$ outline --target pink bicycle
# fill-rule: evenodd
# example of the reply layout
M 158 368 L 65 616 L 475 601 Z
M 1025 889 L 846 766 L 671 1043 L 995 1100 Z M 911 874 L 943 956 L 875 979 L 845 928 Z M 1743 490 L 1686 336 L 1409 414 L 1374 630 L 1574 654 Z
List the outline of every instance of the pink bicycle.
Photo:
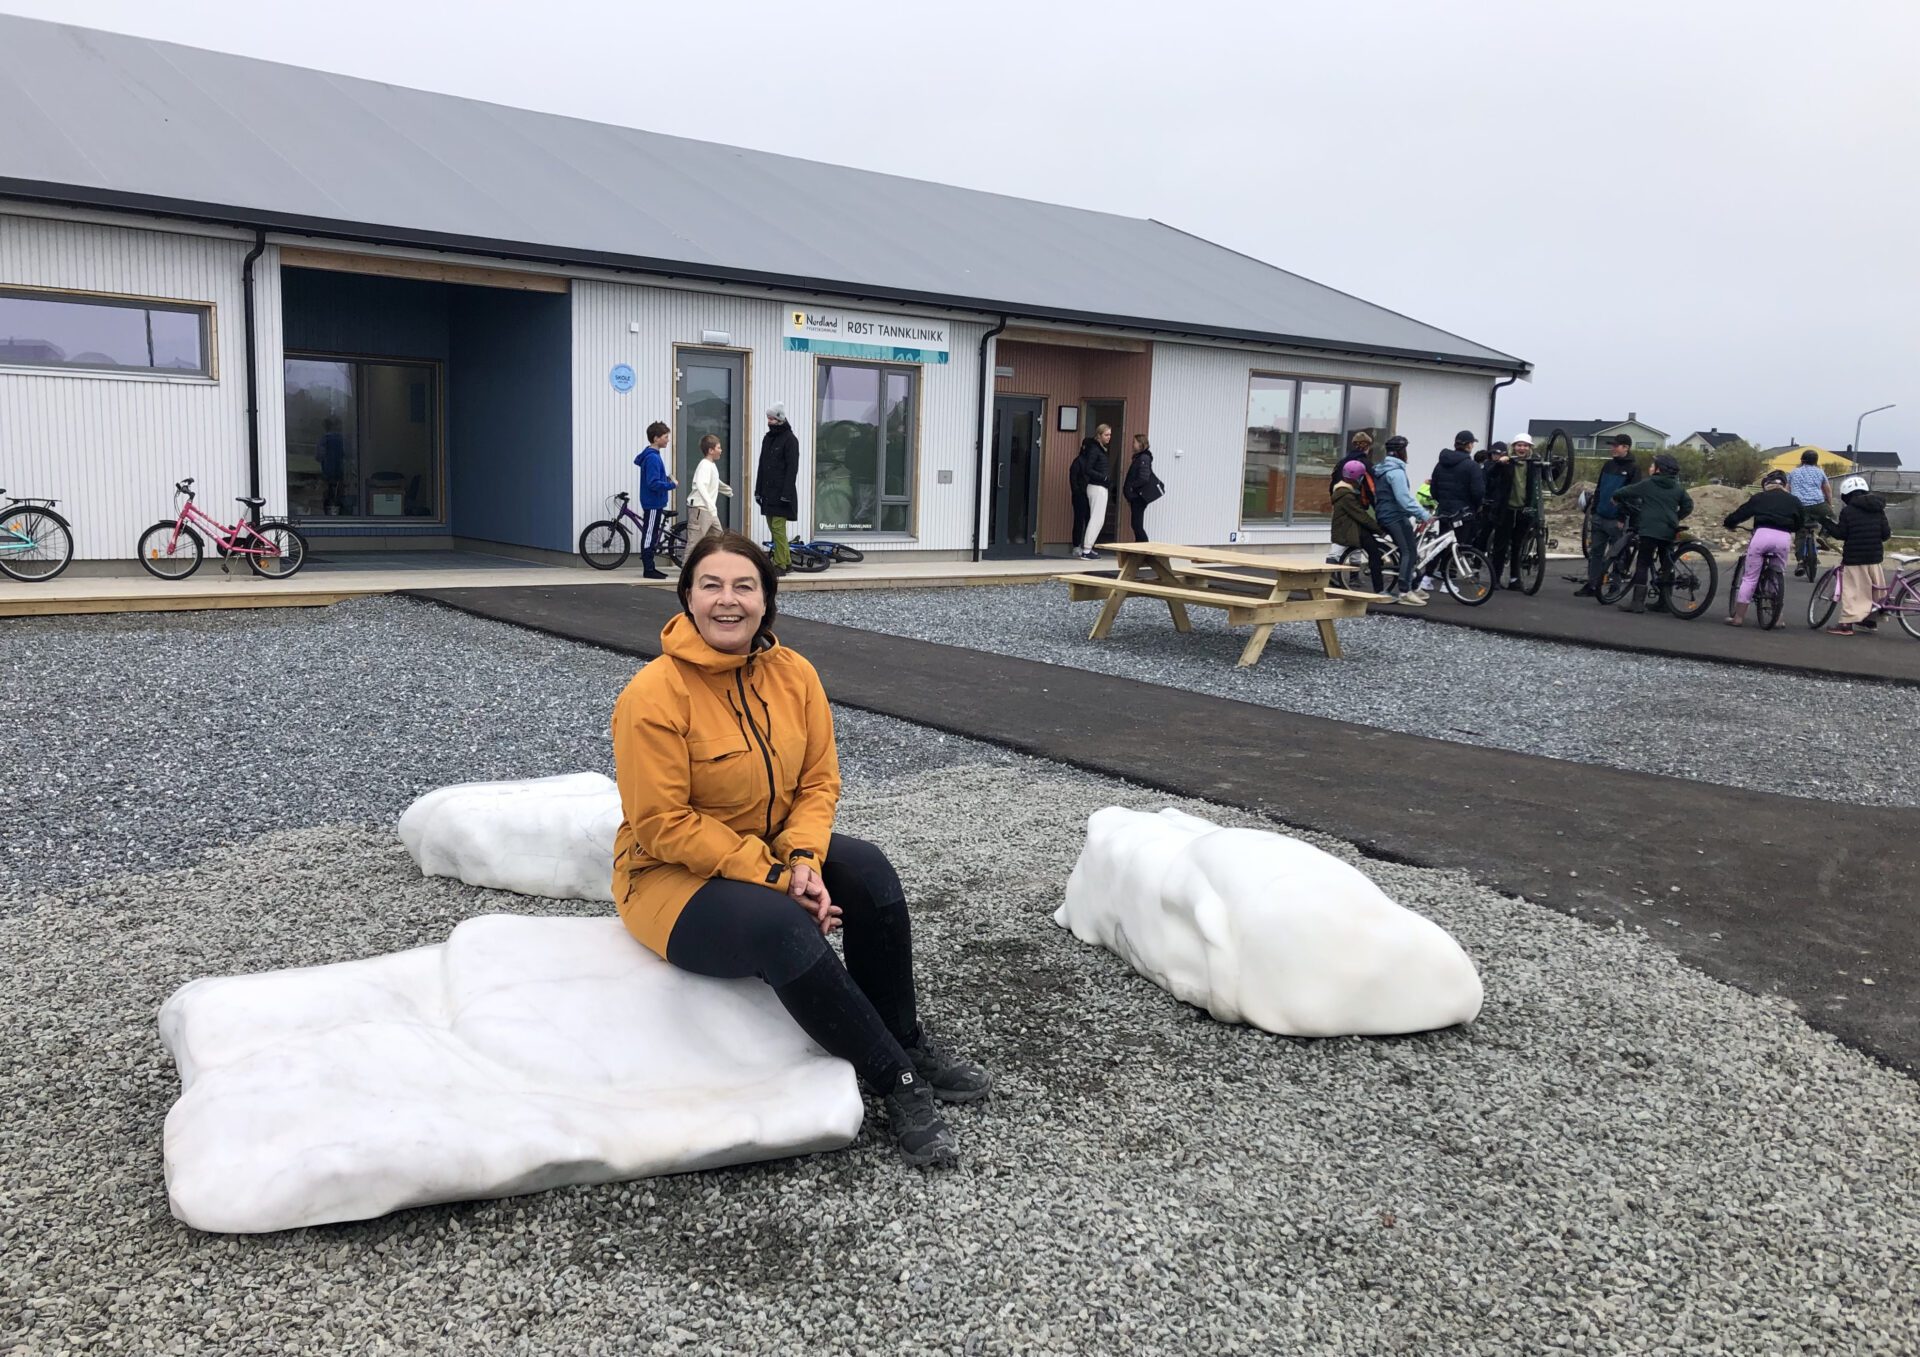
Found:
M 1888 558 L 1897 572 L 1890 577 L 1885 585 L 1873 592 L 1873 605 L 1876 613 L 1894 616 L 1910 636 L 1920 639 L 1920 569 L 1912 569 L 1920 556 L 1888 552 Z M 1807 617 L 1809 628 L 1823 628 L 1833 615 L 1840 599 L 1842 576 L 1840 567 L 1831 567 L 1819 576 L 1809 600 Z
M 143 533 L 137 546 L 141 565 L 151 574 L 165 580 L 182 580 L 196 572 L 204 558 L 202 531 L 212 538 L 217 552 L 224 558 L 241 557 L 262 577 L 285 579 L 297 572 L 307 557 L 307 544 L 303 535 L 285 520 L 269 520 L 254 526 L 245 515 L 231 527 L 222 525 L 195 506 L 194 478 L 176 483 L 176 493 L 185 499 L 175 520 L 158 522 Z M 251 512 L 265 504 L 259 497 L 236 497 Z M 229 568 L 223 558 L 222 571 Z

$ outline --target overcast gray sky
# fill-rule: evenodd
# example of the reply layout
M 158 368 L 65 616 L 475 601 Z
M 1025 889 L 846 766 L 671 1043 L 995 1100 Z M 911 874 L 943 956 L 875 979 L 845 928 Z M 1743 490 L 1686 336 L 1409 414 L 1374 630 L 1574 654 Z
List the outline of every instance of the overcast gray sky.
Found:
M 1844 447 L 1863 409 L 1898 402 L 1866 422 L 1862 446 L 1895 449 L 1920 468 L 1920 4 L 1913 0 L 1485 0 L 1243 4 L 985 0 L 926 7 L 833 0 L 665 5 L 624 0 L 335 0 L 299 5 L 233 0 L 0 0 L 0 9 L 643 128 L 1165 221 L 1536 363 L 1536 379 L 1502 393 L 1500 438 L 1528 417 L 1640 417 L 1677 438 L 1696 428 L 1732 429 L 1766 445 L 1796 439 Z

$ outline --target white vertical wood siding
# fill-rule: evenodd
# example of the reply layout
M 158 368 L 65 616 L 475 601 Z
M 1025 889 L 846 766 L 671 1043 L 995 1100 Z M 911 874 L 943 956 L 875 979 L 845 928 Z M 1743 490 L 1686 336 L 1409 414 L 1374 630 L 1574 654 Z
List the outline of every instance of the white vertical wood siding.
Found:
M 748 350 L 745 428 L 746 445 L 735 487 L 738 500 L 752 515 L 752 532 L 764 533 L 764 525 L 751 506 L 751 481 L 768 404 L 784 401 L 801 447 L 799 489 L 804 530 L 811 531 L 815 371 L 814 355 L 785 350 L 783 314 L 794 306 L 832 307 L 832 302 L 751 298 L 579 279 L 573 285 L 575 532 L 609 512 L 608 498 L 621 489 L 638 494 L 633 458 L 645 442 L 644 428 L 656 418 L 674 424 L 674 346 L 701 346 L 702 330 L 725 331 L 731 348 Z M 956 550 L 972 546 L 974 417 L 978 406 L 978 347 L 984 325 L 954 323 L 950 363 L 921 366 L 914 538 L 862 541 L 863 549 Z M 624 394 L 612 388 L 610 372 L 620 362 L 634 368 L 636 384 Z M 952 484 L 939 484 L 940 470 L 952 471 Z
M 1292 528 L 1256 526 L 1243 531 L 1239 520 L 1249 379 L 1256 370 L 1347 380 L 1399 383 L 1395 431 L 1408 437 L 1415 485 L 1428 477 L 1438 453 L 1462 427 L 1474 430 L 1484 443 L 1490 376 L 1374 364 L 1348 363 L 1296 355 L 1156 342 L 1153 351 L 1152 438 L 1157 468 L 1168 494 L 1149 510 L 1149 527 L 1155 538 L 1222 546 L 1239 530 L 1241 542 L 1327 540 L 1325 524 L 1301 524 Z
M 112 293 L 213 304 L 215 376 L 212 380 L 161 376 L 48 373 L 0 367 L 0 485 L 20 494 L 58 497 L 74 525 L 78 559 L 131 559 L 143 528 L 172 512 L 174 481 L 196 476 L 201 503 L 213 515 L 229 522 L 248 480 L 241 269 L 251 243 L 245 236 L 224 237 L 0 213 L 0 283 Z M 274 249 L 256 262 L 257 333 L 259 337 L 262 483 L 271 513 L 285 509 L 278 278 Z

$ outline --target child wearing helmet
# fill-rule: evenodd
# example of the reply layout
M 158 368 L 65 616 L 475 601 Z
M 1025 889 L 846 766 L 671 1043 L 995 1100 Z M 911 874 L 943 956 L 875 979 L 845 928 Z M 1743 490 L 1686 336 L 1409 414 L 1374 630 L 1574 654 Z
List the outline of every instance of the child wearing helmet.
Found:
M 1839 576 L 1839 617 L 1827 630 L 1829 634 L 1852 636 L 1857 627 L 1872 630 L 1876 624 L 1872 616 L 1876 591 L 1884 587 L 1884 543 L 1892 536 L 1883 501 L 1871 493 L 1865 476 L 1851 475 L 1840 482 L 1839 493 L 1843 505 L 1837 523 L 1827 519 L 1822 530 L 1842 543 L 1842 559 Z
M 1653 459 L 1651 477 L 1617 489 L 1613 496 L 1613 504 L 1636 516 L 1638 537 L 1630 599 L 1623 605 L 1628 612 L 1647 613 L 1648 573 L 1657 557 L 1659 563 L 1658 590 L 1654 611 L 1668 611 L 1667 594 L 1673 577 L 1675 546 L 1683 520 L 1691 514 L 1694 502 L 1679 480 L 1679 462 L 1671 453 L 1660 452 Z
M 1788 475 L 1776 469 L 1763 477 L 1761 490 L 1723 519 L 1725 528 L 1734 529 L 1750 521 L 1754 528 L 1745 557 L 1744 567 L 1735 591 L 1733 610 L 1726 620 L 1726 625 L 1741 626 L 1756 589 L 1765 560 L 1769 555 L 1777 559 L 1783 575 L 1794 537 L 1805 524 L 1806 510 L 1789 489 Z
M 1370 505 L 1366 503 L 1361 487 L 1367 476 L 1366 464 L 1356 458 L 1343 462 L 1331 498 L 1331 536 L 1336 547 L 1348 549 L 1359 548 L 1366 553 L 1372 592 L 1378 594 L 1383 591 L 1383 559 L 1380 540 L 1384 533 Z

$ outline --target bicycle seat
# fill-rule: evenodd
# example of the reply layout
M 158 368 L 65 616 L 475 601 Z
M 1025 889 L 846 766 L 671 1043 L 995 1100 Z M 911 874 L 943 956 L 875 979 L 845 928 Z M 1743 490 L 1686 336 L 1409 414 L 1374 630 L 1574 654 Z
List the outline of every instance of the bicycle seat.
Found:
M 1895 552 L 1889 554 L 1893 560 L 1904 566 L 1915 561 L 1920 561 L 1920 555 L 1908 554 Z M 0 495 L 5 493 L 1 490 Z
M 263 497 L 249 496 L 238 496 L 236 501 L 251 508 L 258 508 L 264 506 L 266 501 Z

